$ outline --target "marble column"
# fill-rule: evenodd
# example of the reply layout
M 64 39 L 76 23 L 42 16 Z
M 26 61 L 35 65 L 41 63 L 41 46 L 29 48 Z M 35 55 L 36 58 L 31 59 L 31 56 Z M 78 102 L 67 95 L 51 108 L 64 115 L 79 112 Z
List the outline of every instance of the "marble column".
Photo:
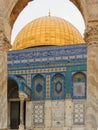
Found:
M 20 104 L 20 121 L 19 130 L 24 130 L 25 129 L 24 126 L 24 102 L 27 97 L 25 94 L 26 93 L 20 92 L 19 91 Z
M 9 49 L 11 46 L 9 43 L 9 42 L 3 31 L 0 30 L 0 130 L 4 130 L 7 129 L 7 115 L 8 111 L 7 106 L 7 53 Z
M 93 24 L 88 25 L 85 32 L 85 40 L 87 43 L 87 112 L 86 119 L 87 117 L 86 124 L 86 130 L 97 130 L 97 120 L 96 116 L 98 105 L 97 100 L 98 102 L 98 25 L 94 23 L 95 24 L 91 23 Z
M 24 130 L 24 99 L 20 99 L 20 128 L 21 126 Z

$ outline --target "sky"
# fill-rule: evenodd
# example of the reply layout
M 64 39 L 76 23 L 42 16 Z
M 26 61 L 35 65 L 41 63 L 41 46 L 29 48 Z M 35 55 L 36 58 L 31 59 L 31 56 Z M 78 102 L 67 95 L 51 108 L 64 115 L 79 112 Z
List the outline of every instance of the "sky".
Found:
M 77 8 L 73 3 L 68 0 L 35 0 L 28 3 L 28 4 L 22 11 L 19 15 L 13 27 L 11 39 L 11 43 L 13 44 L 13 43 L 15 39 L 15 38 L 19 32 L 26 24 L 35 19 L 39 17 L 46 16 L 48 16 L 48 13 L 50 9 L 51 15 L 51 16 L 55 16 L 63 18 L 73 24 L 79 31 L 82 35 L 83 36 L 85 28 L 85 26 L 83 18 L 81 14 Z

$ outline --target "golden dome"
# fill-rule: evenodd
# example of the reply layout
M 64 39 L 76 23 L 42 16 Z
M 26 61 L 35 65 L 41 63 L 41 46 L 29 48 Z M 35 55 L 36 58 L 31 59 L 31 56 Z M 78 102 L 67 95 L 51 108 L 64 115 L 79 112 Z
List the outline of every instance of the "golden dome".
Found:
M 25 26 L 20 32 L 17 36 L 13 45 L 13 50 L 18 50 L 27 48 L 31 47 L 42 46 L 60 46 L 73 44 L 77 44 L 84 43 L 84 41 L 81 35 L 77 29 L 71 24 L 63 19 L 58 17 L 48 16 L 44 16 L 46 17 L 43 17 L 36 19 Z

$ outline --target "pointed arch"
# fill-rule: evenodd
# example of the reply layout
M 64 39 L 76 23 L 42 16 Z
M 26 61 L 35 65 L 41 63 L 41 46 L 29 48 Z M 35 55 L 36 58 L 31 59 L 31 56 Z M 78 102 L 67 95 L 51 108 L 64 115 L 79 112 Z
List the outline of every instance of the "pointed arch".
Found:
M 7 94 L 8 92 L 7 96 L 8 94 L 8 99 L 13 98 L 19 98 L 18 95 L 18 88 L 19 84 L 17 78 L 15 76 L 11 75 L 9 76 L 8 77 L 8 81 L 7 82 L 8 86 L 8 90 Z
M 82 72 L 75 72 L 77 73 L 73 74 L 72 79 L 72 98 L 77 99 L 82 99 L 86 98 L 86 74 Z
M 44 100 L 45 98 L 45 81 L 46 83 L 45 78 L 43 75 L 39 74 L 38 74 L 34 76 L 32 80 L 32 99 L 35 100 Z
M 60 73 L 57 73 L 52 77 L 51 82 L 51 97 L 53 100 L 60 99 L 64 99 L 65 97 L 65 79 L 64 75 Z

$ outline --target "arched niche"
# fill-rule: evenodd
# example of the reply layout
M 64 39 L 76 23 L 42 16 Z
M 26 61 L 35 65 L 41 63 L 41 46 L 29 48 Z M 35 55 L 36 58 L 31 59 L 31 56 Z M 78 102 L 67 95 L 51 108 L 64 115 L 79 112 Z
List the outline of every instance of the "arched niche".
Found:
M 66 93 L 65 95 L 66 90 L 64 89 L 66 89 L 65 84 L 65 76 L 64 75 L 60 73 L 57 73 L 52 77 L 51 82 L 51 98 L 54 100 L 61 99 L 65 99 L 65 97 Z
M 85 99 L 86 97 L 86 74 L 85 74 L 82 72 L 76 72 L 72 77 L 72 98 L 75 99 Z
M 32 79 L 32 95 L 31 96 L 33 100 L 44 100 L 45 98 L 45 87 L 46 81 L 44 76 L 40 74 L 35 75 Z
M 16 81 L 12 78 L 8 78 L 8 83 L 7 81 L 8 87 L 8 99 L 11 99 L 16 98 L 14 99 L 18 98 L 18 85 Z
M 12 77 L 8 77 L 8 81 L 7 82 L 8 86 L 8 90 L 7 94 L 8 98 L 8 124 L 10 129 L 18 129 L 19 124 L 20 120 L 19 116 L 20 118 L 20 105 L 18 93 L 18 86 L 17 81 L 13 78 Z

